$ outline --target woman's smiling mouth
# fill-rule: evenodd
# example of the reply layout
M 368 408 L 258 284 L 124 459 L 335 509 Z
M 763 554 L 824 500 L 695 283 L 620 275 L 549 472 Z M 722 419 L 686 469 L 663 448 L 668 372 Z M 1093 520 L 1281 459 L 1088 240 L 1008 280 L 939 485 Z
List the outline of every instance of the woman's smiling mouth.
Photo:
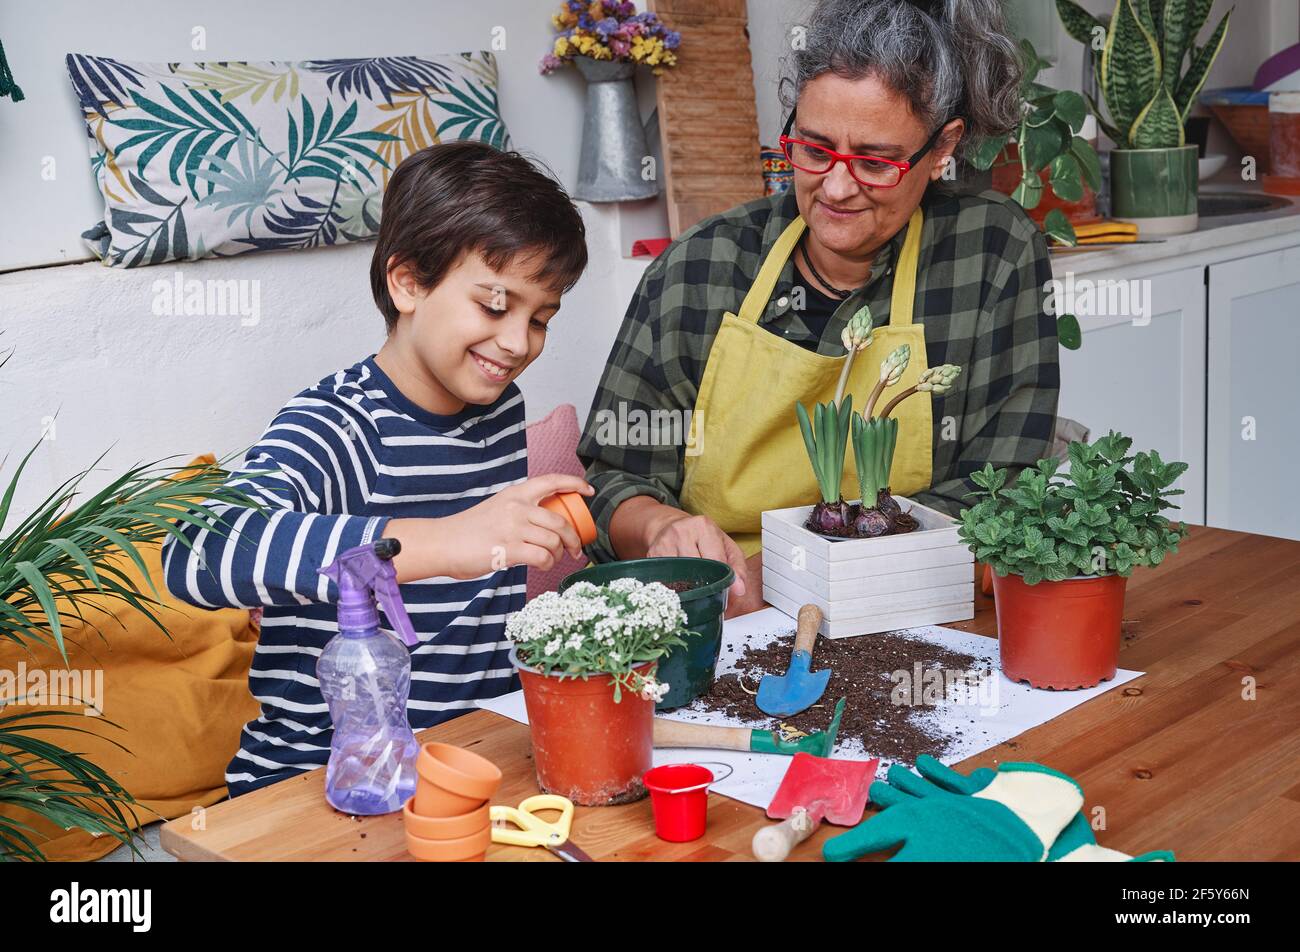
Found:
M 844 209 L 837 208 L 819 200 L 817 204 L 824 214 L 835 220 L 848 220 L 860 215 L 869 210 L 868 208 Z

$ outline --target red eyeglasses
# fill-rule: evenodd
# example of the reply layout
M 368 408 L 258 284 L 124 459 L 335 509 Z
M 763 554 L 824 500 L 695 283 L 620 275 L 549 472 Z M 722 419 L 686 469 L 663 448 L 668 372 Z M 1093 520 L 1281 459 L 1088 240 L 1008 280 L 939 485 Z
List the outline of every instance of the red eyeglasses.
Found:
M 814 143 L 789 137 L 796 115 L 792 112 L 779 139 L 783 151 L 788 161 L 797 169 L 814 174 L 827 174 L 840 162 L 844 162 L 854 180 L 867 188 L 892 188 L 900 184 L 903 176 L 934 147 L 948 123 L 941 124 L 921 149 L 905 161 L 901 162 L 874 156 L 843 154 Z

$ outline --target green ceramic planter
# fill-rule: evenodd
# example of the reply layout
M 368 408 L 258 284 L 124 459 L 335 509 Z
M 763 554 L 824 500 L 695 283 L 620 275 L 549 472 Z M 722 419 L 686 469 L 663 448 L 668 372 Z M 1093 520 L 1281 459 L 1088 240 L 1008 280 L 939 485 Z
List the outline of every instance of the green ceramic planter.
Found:
M 709 559 L 685 557 L 660 557 L 598 564 L 576 572 L 565 578 L 558 588 L 562 592 L 578 581 L 588 581 L 598 586 L 620 578 L 633 578 L 646 583 L 656 581 L 664 583 L 687 581 L 702 583 L 693 589 L 678 593 L 687 618 L 688 633 L 684 637 L 686 644 L 673 649 L 660 660 L 656 677 L 670 685 L 669 693 L 655 706 L 658 711 L 684 706 L 707 691 L 712 684 L 720 646 L 728 590 L 734 580 L 734 571 L 725 563 Z
M 1199 223 L 1197 200 L 1199 175 L 1198 146 L 1190 145 L 1181 148 L 1137 150 L 1113 150 L 1110 154 L 1112 217 L 1137 223 L 1142 236 L 1179 234 L 1195 231 Z

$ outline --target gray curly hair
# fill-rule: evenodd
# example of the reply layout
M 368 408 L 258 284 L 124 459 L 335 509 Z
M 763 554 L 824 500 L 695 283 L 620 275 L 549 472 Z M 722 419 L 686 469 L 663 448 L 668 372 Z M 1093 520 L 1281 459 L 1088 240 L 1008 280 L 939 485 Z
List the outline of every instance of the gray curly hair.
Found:
M 907 98 L 913 111 L 931 130 L 958 115 L 966 121 L 966 131 L 957 153 L 961 155 L 987 137 L 1006 135 L 1019 121 L 1021 102 L 1019 89 L 1023 67 L 1016 42 L 1009 35 L 1000 0 L 819 0 L 807 25 L 806 44 L 792 54 L 778 90 L 782 104 L 790 111 L 807 83 L 828 71 L 851 80 L 874 74 Z

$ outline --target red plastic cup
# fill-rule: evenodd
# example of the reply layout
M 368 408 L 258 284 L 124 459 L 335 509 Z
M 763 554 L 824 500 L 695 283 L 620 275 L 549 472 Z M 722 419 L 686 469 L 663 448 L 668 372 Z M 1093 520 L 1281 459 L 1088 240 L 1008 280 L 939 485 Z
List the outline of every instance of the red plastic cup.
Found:
M 708 787 L 715 779 L 712 770 L 697 764 L 674 764 L 655 767 L 643 775 L 644 785 L 650 792 L 656 834 L 663 840 L 671 842 L 686 842 L 700 838 L 706 830 Z

